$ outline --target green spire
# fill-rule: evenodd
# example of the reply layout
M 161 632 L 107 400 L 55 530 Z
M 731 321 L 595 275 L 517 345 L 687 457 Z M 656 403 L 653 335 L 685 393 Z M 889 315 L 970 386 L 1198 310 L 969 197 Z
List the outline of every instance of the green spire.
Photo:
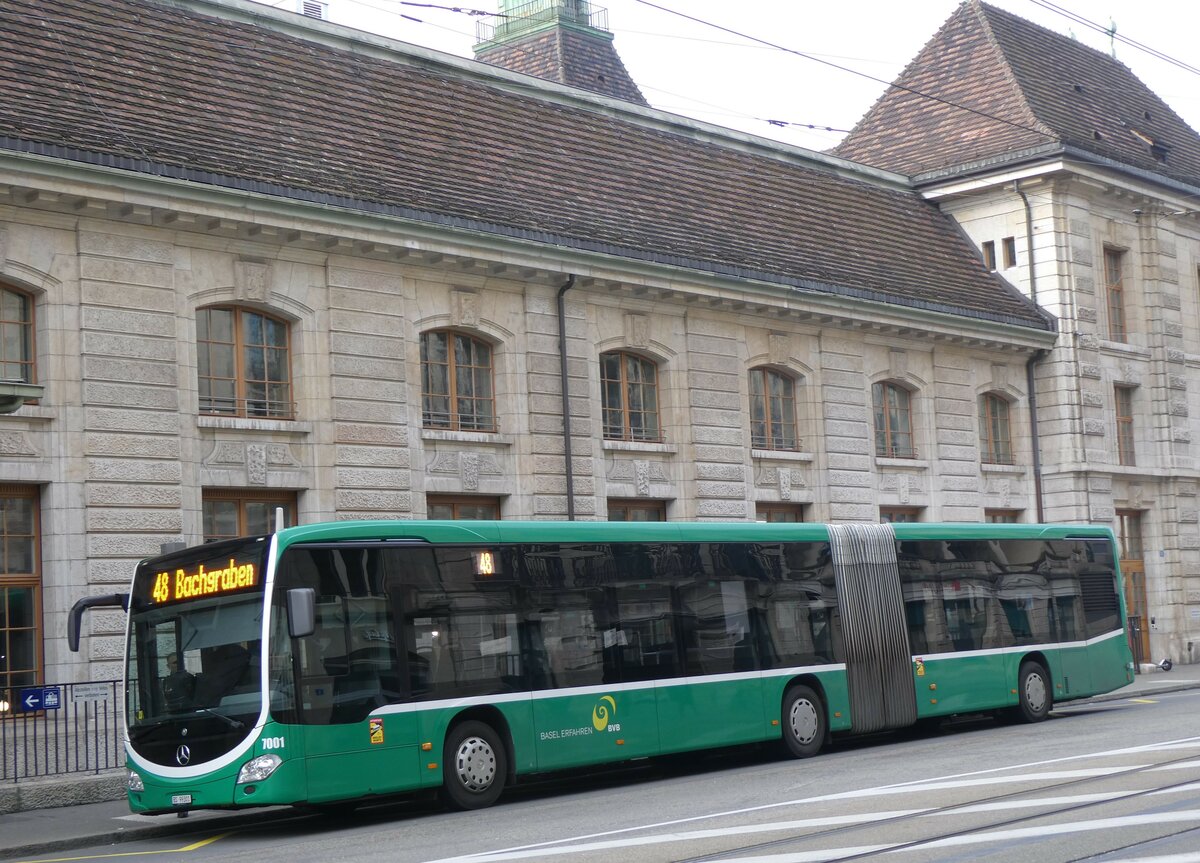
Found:
M 607 9 L 598 7 L 586 0 L 499 0 L 499 12 L 497 23 L 491 27 L 479 21 L 477 36 L 480 42 L 500 42 L 554 27 L 561 26 L 611 40 L 612 35 L 607 29 Z

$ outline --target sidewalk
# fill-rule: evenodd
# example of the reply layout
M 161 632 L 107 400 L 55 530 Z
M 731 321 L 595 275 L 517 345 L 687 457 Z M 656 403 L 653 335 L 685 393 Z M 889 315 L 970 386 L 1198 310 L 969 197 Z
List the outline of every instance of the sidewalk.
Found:
M 192 813 L 186 819 L 171 815 L 139 816 L 130 814 L 124 796 L 125 771 L 119 769 L 94 776 L 60 776 L 42 780 L 31 780 L 0 787 L 0 814 L 0 830 L 0 860 L 35 856 L 89 846 L 200 832 L 209 835 L 264 820 L 274 819 L 291 810 L 278 808 L 232 812 L 210 811 Z M 1171 671 L 1148 670 L 1136 677 L 1135 682 L 1117 691 L 1090 700 L 1098 702 L 1141 697 L 1200 687 L 1200 664 L 1176 667 Z M 181 837 L 180 846 L 188 844 Z

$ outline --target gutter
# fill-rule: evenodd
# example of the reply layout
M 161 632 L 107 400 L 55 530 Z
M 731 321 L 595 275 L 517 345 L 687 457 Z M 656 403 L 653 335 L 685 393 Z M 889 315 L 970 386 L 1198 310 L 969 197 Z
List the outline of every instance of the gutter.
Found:
M 1045 523 L 1043 482 L 1037 410 L 1035 371 L 1036 364 L 1049 354 L 1049 350 L 1043 348 L 1035 351 L 1026 364 L 1026 381 L 1029 403 L 1036 519 L 1039 524 Z M 1028 197 L 1020 187 L 1018 182 L 1014 181 L 1013 188 L 1024 204 L 1026 231 L 1026 248 L 1028 267 L 1030 299 L 1039 309 L 1034 250 L 1032 209 Z
M 569 274 L 566 283 L 561 286 L 557 294 L 557 310 L 559 330 L 560 368 L 566 489 L 567 517 L 569 521 L 575 521 L 574 502 L 573 465 L 570 422 L 570 402 L 568 384 L 568 368 L 565 302 L 565 293 L 574 286 L 576 279 L 575 274 Z

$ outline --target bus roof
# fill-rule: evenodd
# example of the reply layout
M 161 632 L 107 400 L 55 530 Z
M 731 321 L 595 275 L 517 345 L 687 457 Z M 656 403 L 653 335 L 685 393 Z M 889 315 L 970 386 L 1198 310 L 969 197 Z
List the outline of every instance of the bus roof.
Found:
M 704 522 L 457 521 L 371 520 L 315 523 L 285 529 L 279 532 L 280 548 L 297 543 L 356 541 L 361 542 L 407 540 L 453 544 L 599 542 L 734 542 L 827 541 L 830 525 L 818 523 Z M 1111 529 L 1105 525 L 951 523 L 898 523 L 892 525 L 898 540 L 1113 538 Z

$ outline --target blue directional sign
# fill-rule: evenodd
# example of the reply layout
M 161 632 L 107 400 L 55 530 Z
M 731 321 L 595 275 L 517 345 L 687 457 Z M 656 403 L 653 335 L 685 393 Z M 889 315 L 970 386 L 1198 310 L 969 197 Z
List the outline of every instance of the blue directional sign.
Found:
M 59 709 L 61 702 L 61 690 L 57 687 L 38 687 L 21 689 L 19 703 L 22 709 L 26 711 L 33 711 Z

